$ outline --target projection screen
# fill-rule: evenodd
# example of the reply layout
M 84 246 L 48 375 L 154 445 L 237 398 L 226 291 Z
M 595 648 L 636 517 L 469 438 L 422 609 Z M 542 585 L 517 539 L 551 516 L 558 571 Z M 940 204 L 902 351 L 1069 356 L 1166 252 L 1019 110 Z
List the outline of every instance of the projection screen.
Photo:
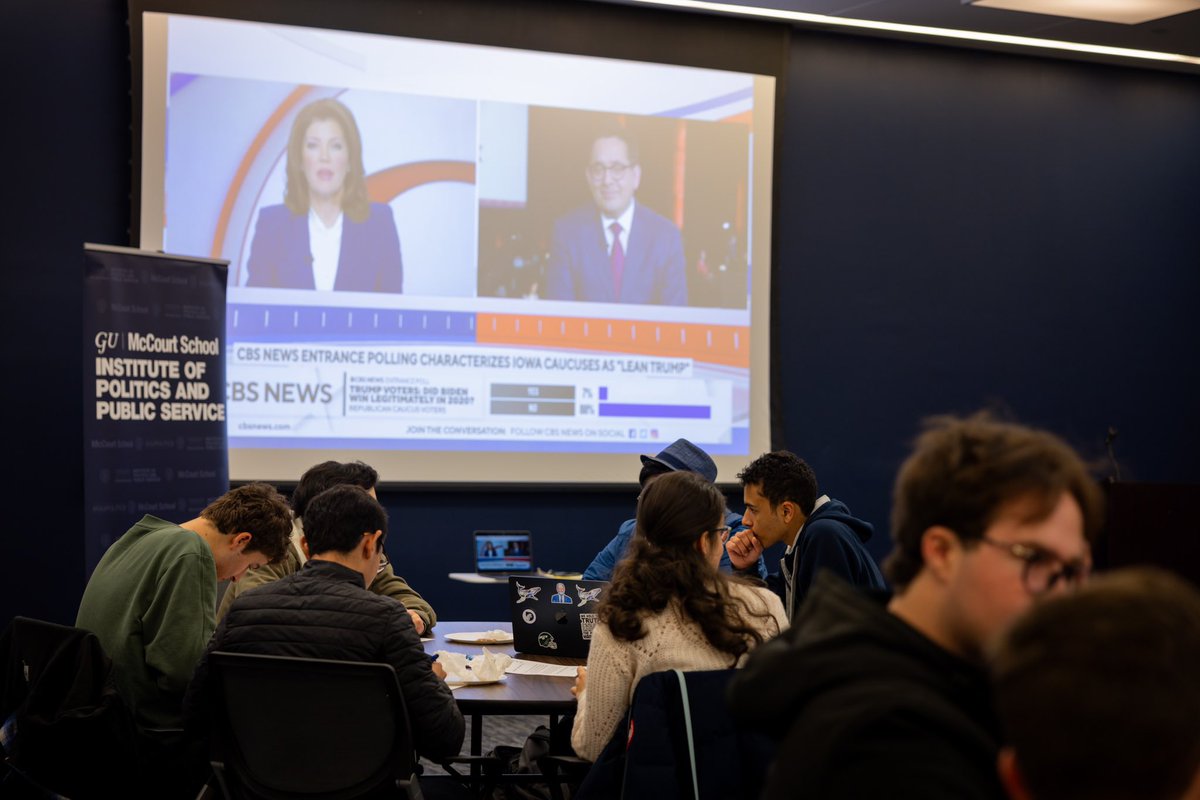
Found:
M 769 445 L 769 314 L 772 175 L 777 79 L 774 75 L 251 21 L 150 12 L 142 14 L 141 247 L 228 260 L 227 416 L 231 479 L 291 480 L 317 460 L 362 458 L 377 467 L 385 481 L 415 483 L 627 483 L 637 477 L 629 454 L 654 453 L 678 437 L 688 438 L 715 456 L 724 480 Z

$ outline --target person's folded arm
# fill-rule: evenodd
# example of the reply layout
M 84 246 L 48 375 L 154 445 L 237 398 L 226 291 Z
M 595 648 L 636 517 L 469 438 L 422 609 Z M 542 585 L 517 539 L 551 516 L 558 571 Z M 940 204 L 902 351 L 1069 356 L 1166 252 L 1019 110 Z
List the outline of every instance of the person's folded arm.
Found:
M 381 572 L 376 575 L 369 588 L 371 592 L 383 596 L 390 597 L 400 602 L 407 610 L 416 612 L 424 624 L 424 631 L 417 631 L 422 634 L 426 633 L 436 625 L 437 617 L 431 605 L 401 577 L 394 573 L 392 566 L 388 564 Z

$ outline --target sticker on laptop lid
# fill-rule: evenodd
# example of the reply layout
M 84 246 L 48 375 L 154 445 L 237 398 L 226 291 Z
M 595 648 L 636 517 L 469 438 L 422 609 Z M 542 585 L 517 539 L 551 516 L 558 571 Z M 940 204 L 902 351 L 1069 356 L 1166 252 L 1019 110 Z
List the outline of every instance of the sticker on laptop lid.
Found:
M 597 587 L 590 589 L 586 589 L 576 583 L 576 588 L 579 601 L 578 607 L 582 609 L 588 602 L 598 603 L 599 595 L 604 587 Z
M 516 602 L 520 604 L 528 600 L 532 602 L 537 602 L 537 597 L 540 592 L 542 587 L 538 586 L 527 588 L 517 581 L 516 585 L 518 593 L 518 598 Z

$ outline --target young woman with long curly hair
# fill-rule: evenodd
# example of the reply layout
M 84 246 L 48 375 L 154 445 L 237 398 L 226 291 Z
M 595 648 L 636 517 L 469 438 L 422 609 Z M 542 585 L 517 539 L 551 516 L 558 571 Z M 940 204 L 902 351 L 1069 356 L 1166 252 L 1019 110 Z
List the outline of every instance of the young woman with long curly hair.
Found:
M 580 668 L 575 689 L 578 704 L 571 742 L 578 756 L 594 761 L 615 731 L 630 704 L 636 684 L 648 674 L 668 669 L 703 670 L 739 667 L 753 648 L 782 631 L 788 625 L 781 601 L 772 591 L 719 572 L 717 568 L 729 530 L 725 523 L 725 501 L 719 490 L 700 476 L 682 470 L 657 477 L 645 487 L 638 501 L 637 529 L 626 557 L 618 564 L 610 587 L 602 595 L 586 668 Z

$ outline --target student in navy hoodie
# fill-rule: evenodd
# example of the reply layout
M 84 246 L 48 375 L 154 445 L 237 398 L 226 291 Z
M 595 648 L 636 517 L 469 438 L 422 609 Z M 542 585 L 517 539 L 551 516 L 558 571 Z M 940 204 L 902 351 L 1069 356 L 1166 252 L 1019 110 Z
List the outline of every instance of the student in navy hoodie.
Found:
M 747 527 L 728 541 L 727 552 L 734 569 L 741 570 L 757 561 L 764 550 L 780 542 L 788 544 L 778 571 L 767 576 L 767 583 L 782 599 L 789 619 L 793 618 L 818 572 L 828 569 L 853 585 L 864 589 L 883 590 L 886 586 L 882 573 L 864 546 L 873 533 L 873 525 L 853 516 L 845 504 L 826 495 L 819 496 L 815 474 L 805 461 L 788 451 L 777 451 L 764 454 L 751 463 L 738 475 L 743 487 L 745 510 L 743 524 Z

